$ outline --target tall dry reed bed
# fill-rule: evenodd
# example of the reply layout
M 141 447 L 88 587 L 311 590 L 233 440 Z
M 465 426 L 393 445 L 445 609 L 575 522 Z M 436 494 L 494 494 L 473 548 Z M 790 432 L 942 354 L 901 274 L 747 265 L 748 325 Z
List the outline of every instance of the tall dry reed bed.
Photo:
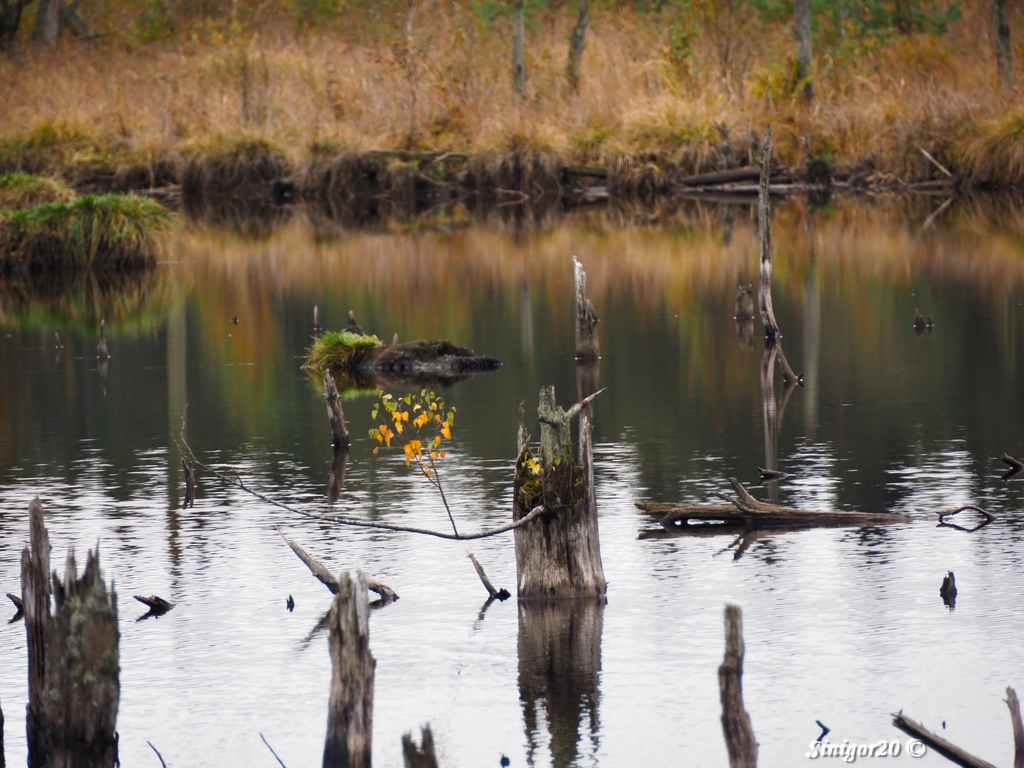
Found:
M 723 37 L 720 17 L 707 10 L 690 19 L 684 9 L 731 7 L 737 4 L 680 3 L 671 13 L 640 13 L 630 4 L 597 4 L 589 27 L 578 91 L 569 90 L 563 72 L 567 36 L 574 22 L 570 7 L 557 2 L 533 13 L 526 41 L 527 92 L 515 95 L 510 76 L 510 17 L 482 20 L 475 4 L 447 0 L 339 5 L 336 18 L 320 3 L 319 32 L 295 25 L 287 4 L 238 1 L 238 18 L 177 20 L 162 42 L 138 44 L 144 35 L 128 6 L 97 2 L 96 14 L 107 13 L 110 28 L 129 29 L 88 44 L 65 41 L 54 55 L 33 51 L 0 59 L 0 169 L 56 173 L 77 187 L 138 188 L 176 182 L 193 191 L 258 186 L 289 176 L 322 198 L 343 199 L 353 187 L 390 198 L 422 194 L 457 172 L 465 189 L 558 190 L 567 166 L 590 165 L 607 169 L 609 187 L 623 194 L 661 194 L 677 177 L 748 162 L 763 124 L 774 125 L 779 163 L 801 167 L 808 151 L 830 162 L 838 174 L 872 173 L 878 181 L 921 181 L 940 173 L 919 151 L 921 146 L 968 183 L 1024 184 L 1021 135 L 1024 107 L 1020 89 L 997 86 L 990 2 L 962 0 L 963 16 L 941 37 L 921 32 L 820 42 L 814 69 L 815 99 L 807 105 L 794 78 L 792 33 L 785 19 L 753 23 L 744 17 Z M 381 148 L 469 154 L 465 165 L 388 162 L 365 154 Z M 1011 8 L 1014 29 L 1024 22 L 1024 10 Z

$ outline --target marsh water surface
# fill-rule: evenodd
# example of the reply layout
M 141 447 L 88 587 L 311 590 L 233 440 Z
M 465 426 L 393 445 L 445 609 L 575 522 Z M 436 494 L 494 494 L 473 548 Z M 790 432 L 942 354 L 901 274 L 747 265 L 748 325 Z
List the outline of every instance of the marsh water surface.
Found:
M 1002 482 L 1001 452 L 1024 456 L 1024 218 L 1012 201 L 952 207 L 922 228 L 939 201 L 846 201 L 813 213 L 794 201 L 775 211 L 774 299 L 789 361 L 806 382 L 787 396 L 776 379 L 777 434 L 766 433 L 759 325 L 750 336 L 731 319 L 736 285 L 757 282 L 756 228 L 748 207 L 694 206 L 642 215 L 597 210 L 561 217 L 474 219 L 458 211 L 417 224 L 348 231 L 302 215 L 239 231 L 214 223 L 195 225 L 155 274 L 127 285 L 85 280 L 57 287 L 7 280 L 0 306 L 0 592 L 17 592 L 29 501 L 38 494 L 47 509 L 54 564 L 99 542 L 103 569 L 118 591 L 121 633 L 120 751 L 123 765 L 158 765 L 150 741 L 170 765 L 276 765 L 260 733 L 288 766 L 318 765 L 322 753 L 330 675 L 326 634 L 312 632 L 332 598 L 277 537 L 275 524 L 335 570 L 362 567 L 395 588 L 401 600 L 371 614 L 371 647 L 377 659 L 373 747 L 376 766 L 401 766 L 400 735 L 431 724 L 442 765 L 562 766 L 725 766 L 717 675 L 724 648 L 723 606 L 742 606 L 746 644 L 744 694 L 765 766 L 799 765 L 826 723 L 832 742 L 907 741 L 889 722 L 898 709 L 999 766 L 1012 763 L 1013 744 L 1004 688 L 1023 688 L 1024 482 Z M 553 384 L 564 406 L 576 400 L 571 255 L 584 262 L 602 349 L 595 420 L 596 482 L 608 600 L 603 608 L 540 614 L 507 601 L 480 611 L 486 595 L 461 544 L 396 532 L 349 529 L 288 514 L 200 472 L 195 508 L 182 509 L 181 436 L 202 460 L 236 470 L 251 487 L 304 510 L 325 511 L 333 457 L 322 395 L 301 365 L 317 304 L 328 328 L 341 328 L 351 308 L 365 329 L 387 339 L 447 338 L 504 361 L 501 369 L 445 390 L 458 412 L 452 447 L 440 470 L 460 531 L 491 527 L 508 521 L 519 402 L 534 410 L 540 385 Z M 864 529 L 831 529 L 764 535 L 736 558 L 731 537 L 638 538 L 656 524 L 634 506 L 641 501 L 710 501 L 731 475 L 756 486 L 757 468 L 774 464 L 794 476 L 771 493 L 790 506 L 903 512 L 912 522 Z M 343 402 L 355 441 L 333 510 L 352 516 L 444 530 L 448 522 L 439 496 L 394 453 L 371 453 L 371 391 L 348 391 Z M 0 624 L 0 691 L 10 765 L 25 759 L 26 658 L 24 624 Z M 516 591 L 511 534 L 470 544 L 496 585 Z M 935 525 L 939 510 L 976 503 L 996 514 L 996 522 L 973 533 Z M 161 618 L 144 620 L 131 595 L 156 593 L 177 605 Z M 99 317 L 105 318 L 112 357 L 104 368 L 94 358 Z M 954 611 L 939 598 L 939 584 L 950 569 L 960 590 Z M 914 334 L 915 307 L 935 320 L 931 332 Z M 917 761 L 902 755 L 890 763 L 945 764 L 936 754 Z

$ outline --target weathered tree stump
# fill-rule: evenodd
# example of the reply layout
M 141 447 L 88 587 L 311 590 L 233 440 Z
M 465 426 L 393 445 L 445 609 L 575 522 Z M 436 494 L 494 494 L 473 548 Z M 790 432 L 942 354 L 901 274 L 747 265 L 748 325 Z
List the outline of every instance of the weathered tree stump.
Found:
M 514 483 L 513 521 L 519 521 L 540 504 L 548 513 L 514 530 L 519 599 L 603 597 L 606 588 L 599 543 L 597 510 L 591 490 L 593 485 L 591 430 L 584 408 L 590 399 L 582 401 L 565 411 L 556 405 L 554 387 L 543 387 L 540 392 L 538 414 L 541 427 L 539 455 L 535 457 L 523 437 L 526 433 L 522 407 L 520 413 L 520 447 Z M 571 419 L 580 415 L 581 464 L 575 460 L 571 438 Z
M 750 718 L 744 706 L 742 692 L 743 661 L 745 650 L 742 631 L 742 617 L 740 607 L 728 604 L 725 609 L 725 628 L 726 646 L 724 660 L 719 669 L 719 675 L 722 709 L 722 724 L 731 768 L 755 768 L 757 761 L 757 743 Z
M 362 573 L 358 571 L 354 580 L 347 571 L 341 574 L 331 617 L 329 645 L 332 663 L 332 682 L 323 763 L 324 768 L 372 768 L 372 720 L 374 675 L 376 662 L 370 651 L 368 625 L 369 610 L 366 581 Z
M 193 461 L 188 458 L 181 458 L 181 464 L 185 481 L 185 492 L 183 508 L 189 508 L 194 506 L 196 487 L 194 465 Z
M 600 357 L 599 346 L 596 334 L 596 327 L 599 320 L 586 293 L 586 274 L 581 263 L 573 256 L 575 291 L 575 308 L 576 312 L 575 331 L 575 354 L 577 360 L 596 360 Z
M 328 501 L 329 505 L 334 505 L 340 498 L 344 485 L 346 474 L 346 468 L 348 457 L 348 451 L 344 450 L 334 449 L 331 468 L 328 478 Z
M 64 581 L 53 575 L 56 613 L 50 616 L 49 542 L 38 498 L 30 506 L 30 545 L 22 553 L 22 582 L 29 661 L 29 698 L 27 717 L 29 764 L 32 768 L 109 768 L 117 762 L 116 716 L 119 699 L 118 631 L 116 593 L 108 592 L 100 574 L 98 552 L 89 551 L 84 572 L 79 580 L 73 553 L 69 553 Z
M 588 720 L 590 740 L 598 737 L 599 686 L 604 600 L 584 601 L 542 601 L 522 602 L 519 607 L 518 640 L 519 689 L 528 748 L 528 763 L 536 762 L 531 758 L 537 749 L 537 736 L 546 720 L 551 738 L 552 767 L 563 768 L 578 764 L 581 725 Z
M 421 744 L 417 745 L 410 732 L 402 736 L 402 749 L 405 768 L 438 768 L 438 763 L 435 752 L 433 735 L 429 725 L 421 727 Z
M 1014 688 L 1008 686 L 1006 690 L 1007 697 L 1006 702 L 1010 711 L 1014 740 L 1015 753 L 1014 762 L 1014 768 L 1024 768 L 1024 721 L 1022 721 L 1019 699 Z
M 4 720 L 2 706 L 0 706 L 0 768 L 5 768 L 6 764 L 5 760 L 4 745 Z
M 333 446 L 336 451 L 347 451 L 350 444 L 349 434 L 345 424 L 345 419 L 338 390 L 333 377 L 329 371 L 325 371 L 324 378 L 325 400 L 333 438 Z

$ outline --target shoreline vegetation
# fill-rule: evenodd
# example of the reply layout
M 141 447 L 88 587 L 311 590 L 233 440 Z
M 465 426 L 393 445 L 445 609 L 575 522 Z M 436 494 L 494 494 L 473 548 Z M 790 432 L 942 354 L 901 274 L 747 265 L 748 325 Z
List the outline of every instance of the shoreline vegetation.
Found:
M 1024 93 L 1015 82 L 1011 46 L 1003 59 L 1001 26 L 993 23 L 993 5 L 1002 7 L 1007 30 L 1024 28 L 1024 10 L 993 0 L 881 3 L 864 0 L 813 12 L 811 63 L 795 46 L 793 11 L 769 0 L 537 3 L 303 0 L 168 3 L 95 1 L 76 8 L 69 30 L 50 47 L 33 38 L 32 2 L 0 62 L 0 170 L 52 175 L 81 192 L 138 191 L 183 198 L 186 209 L 221 194 L 261 198 L 272 204 L 312 198 L 336 220 L 371 215 L 381 200 L 408 208 L 476 197 L 497 206 L 554 199 L 577 205 L 608 199 L 646 200 L 716 189 L 750 194 L 757 184 L 743 175 L 755 162 L 760 133 L 770 123 L 776 136 L 777 192 L 831 189 L 953 191 L 980 189 L 1024 190 Z M 522 61 L 513 67 L 516 12 L 526 14 Z M 582 34 L 572 73 L 562 65 Z

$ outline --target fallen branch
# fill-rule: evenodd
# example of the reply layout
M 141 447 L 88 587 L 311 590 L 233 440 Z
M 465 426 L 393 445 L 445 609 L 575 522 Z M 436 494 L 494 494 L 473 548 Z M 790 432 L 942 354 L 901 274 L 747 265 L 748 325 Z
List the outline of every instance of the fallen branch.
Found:
M 480 579 L 491 598 L 494 598 L 503 601 L 510 597 L 510 593 L 503 588 L 499 590 L 494 587 L 487 576 L 482 566 L 473 553 L 467 553 L 468 558 L 470 559 Z
M 307 553 L 300 545 L 284 536 L 284 535 L 276 525 L 275 528 L 284 541 L 307 567 L 315 577 L 329 589 L 332 594 L 337 594 L 340 588 L 340 579 L 322 564 Z M 381 582 L 369 573 L 362 572 L 368 589 L 378 594 L 386 602 L 396 601 L 399 596 L 389 587 Z
M 923 725 L 903 715 L 902 711 L 893 715 L 893 725 L 905 733 L 917 739 L 952 762 L 964 768 L 996 768 L 991 764 L 972 755 L 961 748 L 926 729 Z
M 1024 470 L 1024 464 L 1012 456 L 1004 452 L 999 459 L 1014 469 L 1018 471 Z
M 928 152 L 923 147 L 916 145 L 919 150 L 925 158 L 929 161 L 948 178 L 954 178 L 954 175 L 940 163 Z
M 311 519 L 356 527 L 420 534 L 449 540 L 462 541 L 481 539 L 507 532 L 528 524 L 537 518 L 550 512 L 542 504 L 535 507 L 525 516 L 517 521 L 495 528 L 468 534 L 451 534 L 429 529 L 356 519 L 328 513 L 316 513 L 296 508 L 247 487 L 237 472 L 232 471 L 233 477 L 199 461 L 194 455 L 187 443 L 182 440 L 189 457 L 195 464 L 223 482 L 244 492 L 266 503 L 292 513 Z M 599 393 L 596 393 L 581 403 L 587 402 Z

